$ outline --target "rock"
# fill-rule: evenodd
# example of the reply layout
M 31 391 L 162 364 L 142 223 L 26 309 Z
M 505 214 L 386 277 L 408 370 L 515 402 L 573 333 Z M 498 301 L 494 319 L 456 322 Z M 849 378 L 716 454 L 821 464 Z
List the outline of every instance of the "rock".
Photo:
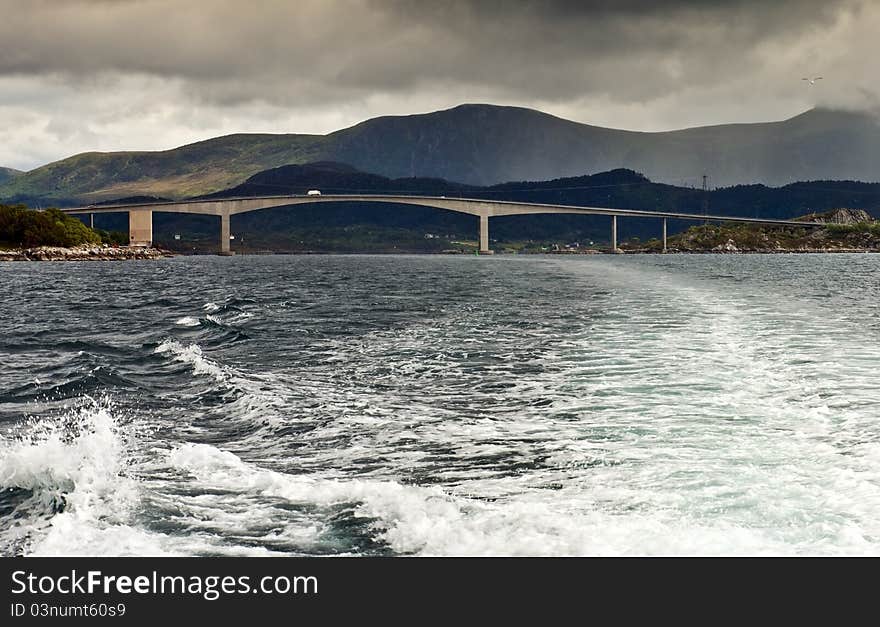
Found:
M 725 244 L 721 244 L 711 249 L 715 252 L 730 253 L 737 253 L 741 251 L 739 250 L 732 239 L 728 239 Z
M 868 212 L 859 209 L 839 208 L 831 211 L 820 214 L 811 214 L 800 219 L 822 223 L 847 225 L 865 222 L 874 222 L 873 218 Z
M 0 251 L 0 261 L 22 261 L 31 260 L 36 261 L 113 260 L 155 259 L 173 255 L 154 248 L 143 248 L 113 247 L 104 245 L 102 246 L 83 246 L 67 248 L 61 247 L 38 247 L 20 250 Z

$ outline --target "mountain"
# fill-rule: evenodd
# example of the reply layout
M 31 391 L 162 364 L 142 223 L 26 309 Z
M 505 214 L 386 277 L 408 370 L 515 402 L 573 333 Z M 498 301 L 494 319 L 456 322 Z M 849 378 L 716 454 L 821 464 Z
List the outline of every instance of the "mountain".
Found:
M 4 167 L 0 167 L 0 185 L 14 178 L 23 174 L 23 172 L 15 169 Z
M 418 116 L 376 118 L 329 136 L 334 151 L 328 158 L 387 176 L 432 176 L 482 185 L 512 180 L 540 180 L 625 168 L 641 172 L 653 180 L 667 183 L 698 182 L 701 174 L 708 174 L 713 187 L 749 183 L 780 185 L 799 180 L 821 179 L 880 180 L 880 121 L 870 114 L 815 109 L 781 122 L 713 126 L 667 132 L 651 133 L 616 130 L 576 123 L 528 109 L 465 104 L 454 109 Z
M 701 175 L 708 174 L 711 187 L 753 183 L 781 185 L 800 179 L 880 181 L 880 124 L 872 114 L 815 109 L 781 122 L 721 125 L 654 133 L 617 130 L 573 122 L 529 109 L 488 105 L 462 105 L 452 109 L 419 115 L 379 117 L 327 135 L 231 135 L 159 152 L 86 153 L 40 167 L 0 185 L 0 199 L 34 199 L 64 201 L 100 200 L 114 197 L 144 195 L 182 197 L 215 192 L 241 183 L 253 174 L 271 167 L 320 161 L 340 162 L 382 176 L 442 178 L 479 186 L 514 180 L 542 180 L 624 168 L 638 171 L 658 182 L 699 185 Z
M 622 169 L 590 175 L 535 182 L 523 181 L 483 187 L 426 178 L 390 178 L 363 172 L 343 163 L 321 162 L 283 166 L 258 173 L 239 185 L 207 196 L 211 198 L 299 194 L 315 187 L 325 193 L 403 193 L 437 195 L 464 195 L 469 197 L 530 202 L 701 213 L 705 210 L 726 215 L 786 219 L 843 207 L 865 210 L 880 218 L 880 184 L 848 181 L 808 181 L 777 187 L 758 185 L 736 186 L 710 191 L 653 182 L 638 172 Z M 363 252 L 438 251 L 451 247 L 455 240 L 473 240 L 477 227 L 475 217 L 420 206 L 404 207 L 394 204 L 338 202 L 274 208 L 234 216 L 232 226 L 239 247 L 243 241 L 250 250 Z M 493 217 L 490 237 L 505 242 L 541 242 L 606 241 L 610 230 L 607 216 L 551 215 Z M 217 244 L 217 221 L 216 217 L 158 213 L 154 214 L 154 234 L 157 242 L 178 250 L 214 250 Z M 619 220 L 620 238 L 638 237 L 646 240 L 659 235 L 657 220 L 628 218 Z M 126 215 L 96 215 L 96 225 L 107 230 L 127 230 Z M 669 220 L 670 234 L 687 228 L 694 223 Z
M 315 160 L 314 147 L 324 142 L 324 137 L 304 135 L 239 134 L 216 138 L 165 151 L 147 152 L 84 153 L 34 169 L 0 187 L 0 199 L 53 199 L 59 201 L 90 201 L 133 196 L 155 196 L 179 198 L 222 189 L 239 182 L 258 171 L 285 163 Z

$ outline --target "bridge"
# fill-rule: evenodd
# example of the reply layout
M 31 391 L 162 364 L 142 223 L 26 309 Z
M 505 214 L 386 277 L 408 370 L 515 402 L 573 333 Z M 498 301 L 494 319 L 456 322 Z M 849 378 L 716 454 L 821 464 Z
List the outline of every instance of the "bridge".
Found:
M 65 213 L 75 215 L 90 214 L 93 218 L 94 214 L 127 212 L 129 217 L 130 246 L 152 246 L 152 212 L 166 212 L 218 216 L 220 220 L 220 254 L 230 254 L 230 216 L 238 214 L 276 207 L 329 202 L 381 203 L 423 206 L 472 215 L 479 218 L 479 253 L 492 254 L 489 245 L 489 218 L 503 216 L 545 214 L 567 214 L 602 215 L 611 217 L 611 250 L 617 252 L 617 217 L 653 218 L 662 220 L 662 236 L 663 252 L 667 251 L 667 220 L 718 221 L 794 227 L 820 227 L 823 223 L 713 215 L 597 207 L 590 207 L 434 196 L 383 194 L 335 195 L 293 195 L 191 200 L 126 204 L 107 204 L 61 209 Z

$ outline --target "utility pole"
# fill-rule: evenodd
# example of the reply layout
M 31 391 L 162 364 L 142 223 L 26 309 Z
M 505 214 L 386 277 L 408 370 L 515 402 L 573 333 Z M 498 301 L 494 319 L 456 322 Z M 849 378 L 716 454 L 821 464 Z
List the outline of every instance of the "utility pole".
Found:
M 706 174 L 702 174 L 702 192 L 703 190 L 702 199 L 702 207 L 704 215 L 708 215 L 709 200 L 708 195 L 707 178 L 708 178 Z

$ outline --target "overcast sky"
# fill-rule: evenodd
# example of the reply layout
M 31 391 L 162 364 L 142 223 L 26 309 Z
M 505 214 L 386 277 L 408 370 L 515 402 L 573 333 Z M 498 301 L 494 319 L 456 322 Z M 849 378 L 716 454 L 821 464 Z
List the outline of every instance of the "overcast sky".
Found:
M 818 105 L 877 109 L 877 60 L 880 56 L 880 3 L 876 0 L 596 0 L 289 0 L 0 0 L 0 165 L 26 169 L 88 150 L 164 149 L 231 132 L 329 132 L 378 115 L 426 112 L 469 102 L 521 105 L 590 124 L 649 131 L 727 122 L 778 120 Z M 800 79 L 814 74 L 825 77 L 813 87 Z

